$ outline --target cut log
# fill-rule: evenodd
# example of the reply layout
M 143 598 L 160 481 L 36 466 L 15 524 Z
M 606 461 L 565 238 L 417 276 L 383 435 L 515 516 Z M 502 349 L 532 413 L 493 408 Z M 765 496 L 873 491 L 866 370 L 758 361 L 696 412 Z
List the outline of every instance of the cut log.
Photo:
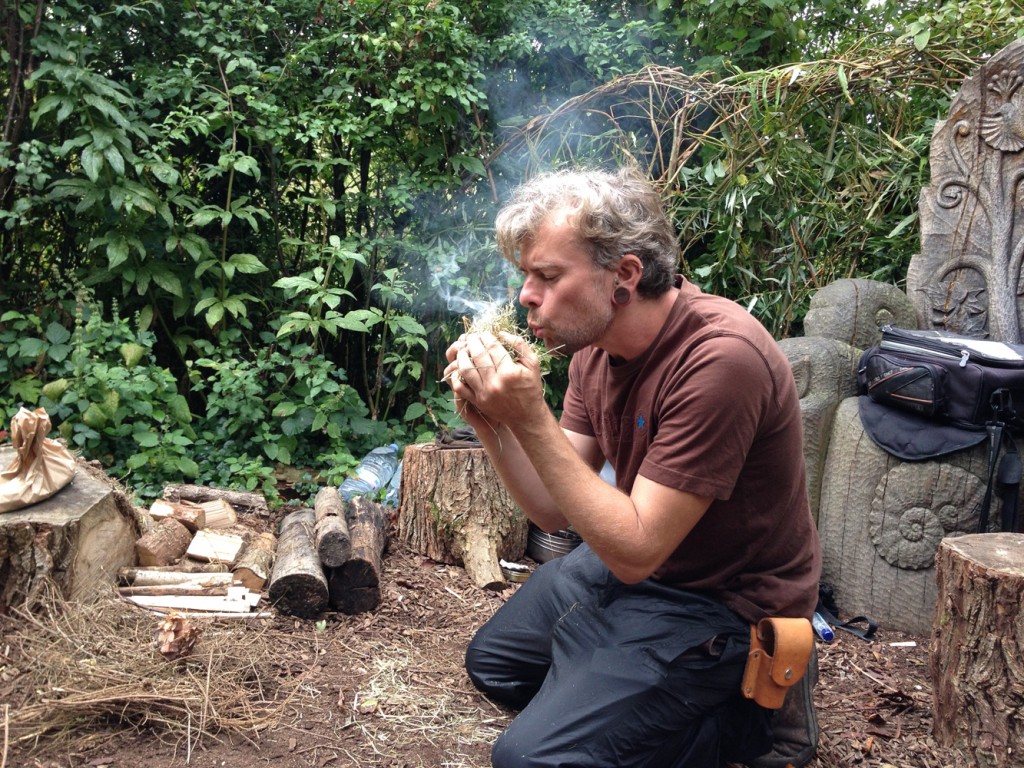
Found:
M 206 515 L 206 527 L 216 529 L 230 528 L 238 522 L 238 518 L 237 513 L 233 506 L 225 499 L 214 499 L 200 504 Z
M 153 529 L 137 540 L 135 547 L 138 563 L 143 566 L 160 566 L 169 565 L 183 556 L 188 548 L 193 536 L 183 523 L 173 518 L 164 518 Z
M 347 614 L 353 614 L 371 611 L 377 608 L 381 601 L 380 587 L 384 553 L 387 547 L 391 516 L 385 507 L 364 497 L 355 497 L 348 504 L 347 516 L 351 542 L 351 555 L 343 565 L 330 571 L 329 588 L 330 603 L 333 608 Z
M 235 579 L 254 592 L 260 592 L 270 579 L 277 543 L 276 537 L 270 533 L 263 533 L 251 541 L 239 558 L 232 570 Z
M 226 573 L 229 569 L 225 563 L 215 563 L 191 561 L 186 558 L 172 565 L 139 567 L 123 567 L 118 570 L 118 578 L 121 583 L 131 584 L 139 573 L 151 574 L 164 572 L 185 575 L 208 573 Z
M 314 542 L 315 514 L 312 509 L 303 508 L 290 513 L 282 522 L 278 540 L 277 552 L 272 573 L 268 594 L 270 601 L 281 613 L 307 618 L 315 618 L 328 607 L 328 588 L 327 579 L 316 551 Z
M 528 536 L 528 522 L 502 484 L 483 448 L 443 448 L 436 445 L 409 445 L 405 451 L 403 465 L 403 490 L 398 514 L 397 535 L 415 551 L 438 562 L 463 565 L 473 582 L 480 588 L 502 589 L 507 585 L 499 565 L 499 560 L 517 561 L 524 555 Z
M 122 569 L 119 575 L 124 574 L 122 580 L 129 586 L 160 586 L 186 584 L 193 586 L 212 586 L 216 585 L 227 586 L 234 582 L 233 574 L 226 572 L 204 573 L 177 572 L 171 571 L 157 571 L 135 568 L 137 569 Z
M 8 608 L 30 603 L 54 586 L 64 598 L 79 601 L 108 593 L 118 568 L 135 563 L 134 545 L 139 535 L 139 521 L 147 516 L 136 513 L 127 498 L 114 489 L 109 478 L 80 461 L 79 470 L 72 482 L 53 496 L 23 509 L 0 514 L 0 613 L 6 613 Z M 12 447 L 5 446 L 0 449 L 0 468 L 7 467 L 16 455 Z
M 323 487 L 318 490 L 314 503 L 314 509 L 316 517 L 316 530 L 315 534 L 317 551 L 322 563 L 328 567 L 338 567 L 345 563 L 350 557 L 352 545 L 346 517 L 345 506 L 337 487 Z
M 189 501 L 174 502 L 159 500 L 150 505 L 149 512 L 151 517 L 158 521 L 170 517 L 179 521 L 193 534 L 206 526 L 206 513 L 202 506 Z
M 264 496 L 256 492 L 239 491 L 187 484 L 170 484 L 163 489 L 163 498 L 174 501 L 187 500 L 202 503 L 221 499 L 228 502 L 235 510 L 260 516 L 265 518 L 270 516 L 270 511 Z
M 942 540 L 936 554 L 936 576 L 939 592 L 931 640 L 930 659 L 934 706 L 933 732 L 937 742 L 945 746 L 956 745 L 973 757 L 971 764 L 986 768 L 1000 768 L 1020 765 L 1020 755 L 1024 753 L 1024 732 L 1019 727 L 1024 711 L 1024 668 L 1019 661 L 1024 654 L 1024 611 L 1020 602 L 1024 589 L 1024 533 L 971 534 Z

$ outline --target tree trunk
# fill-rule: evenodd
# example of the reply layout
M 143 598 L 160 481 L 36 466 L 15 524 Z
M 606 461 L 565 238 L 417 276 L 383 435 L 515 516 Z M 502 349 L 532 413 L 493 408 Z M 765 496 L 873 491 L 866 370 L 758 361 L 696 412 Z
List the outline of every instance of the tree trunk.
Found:
M 278 542 L 277 554 L 268 593 L 269 601 L 282 613 L 307 618 L 314 618 L 324 611 L 328 603 L 328 589 L 327 580 L 314 546 L 315 512 L 305 507 L 290 513 L 282 522 Z
M 500 559 L 512 561 L 520 559 L 525 551 L 529 525 L 502 484 L 483 448 L 445 448 L 435 445 L 411 445 L 406 448 L 403 460 L 403 491 L 398 517 L 397 535 L 414 550 L 438 562 L 463 565 L 474 583 L 480 588 L 503 589 L 506 585 L 499 564 Z
M 942 540 L 936 556 L 936 575 L 939 593 L 931 641 L 931 673 L 934 703 L 933 732 L 937 742 L 947 746 L 955 744 L 973 756 L 973 764 L 982 768 L 999 768 L 1020 765 L 1020 755 L 1024 753 L 1024 733 L 1019 726 L 1024 712 L 1024 666 L 1019 662 L 1024 655 L 1024 613 L 1020 607 L 1024 587 L 1024 533 L 971 534 Z
M 347 614 L 361 613 L 376 609 L 381 603 L 380 585 L 383 568 L 383 556 L 387 546 L 390 523 L 390 514 L 386 508 L 363 497 L 355 497 L 348 504 L 348 527 L 351 538 L 351 554 L 345 563 L 331 571 L 329 583 L 331 606 Z

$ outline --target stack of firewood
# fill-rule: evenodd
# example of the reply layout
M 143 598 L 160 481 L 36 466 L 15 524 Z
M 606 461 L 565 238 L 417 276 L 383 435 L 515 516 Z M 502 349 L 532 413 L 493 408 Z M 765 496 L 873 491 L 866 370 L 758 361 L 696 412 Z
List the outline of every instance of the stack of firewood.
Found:
M 335 487 L 325 487 L 318 490 L 313 509 L 304 508 L 292 512 L 282 521 L 277 556 L 269 588 L 269 601 L 281 612 L 302 617 L 315 617 L 328 608 L 351 614 L 374 610 L 381 602 L 380 583 L 392 515 L 382 505 L 359 496 L 345 502 Z
M 270 577 L 277 544 L 276 537 L 270 532 L 258 533 L 239 523 L 237 507 L 262 515 L 270 515 L 262 495 L 195 486 L 180 485 L 165 487 L 163 498 L 150 505 L 148 517 L 151 524 L 135 544 L 137 567 L 124 568 L 119 571 L 119 592 L 125 599 L 157 612 L 192 611 L 230 615 L 251 615 L 261 599 L 263 589 Z

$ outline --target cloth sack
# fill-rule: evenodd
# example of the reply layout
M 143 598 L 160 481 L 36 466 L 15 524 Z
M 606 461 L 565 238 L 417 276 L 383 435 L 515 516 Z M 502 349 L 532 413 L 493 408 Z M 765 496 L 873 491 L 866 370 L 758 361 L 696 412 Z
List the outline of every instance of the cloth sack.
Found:
M 75 459 L 63 445 L 47 436 L 51 428 L 51 420 L 43 407 L 32 411 L 22 407 L 11 421 L 10 436 L 16 455 L 9 465 L 0 473 L 0 513 L 18 510 L 50 497 L 66 486 L 73 479 L 76 469 Z

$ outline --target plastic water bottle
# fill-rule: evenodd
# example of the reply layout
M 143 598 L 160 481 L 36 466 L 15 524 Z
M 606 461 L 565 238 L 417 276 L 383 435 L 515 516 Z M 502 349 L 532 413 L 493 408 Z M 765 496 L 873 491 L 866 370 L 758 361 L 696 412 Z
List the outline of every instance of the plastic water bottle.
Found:
M 344 480 L 339 489 L 343 499 L 349 500 L 356 496 L 374 496 L 386 486 L 395 472 L 398 461 L 398 445 L 393 443 L 387 446 L 375 448 L 362 459 L 355 470 L 354 475 Z
M 833 641 L 834 637 L 834 631 L 825 619 L 816 611 L 812 617 L 812 625 L 815 631 L 824 642 L 829 643 Z
M 402 473 L 403 462 L 400 461 L 388 484 L 383 503 L 387 506 L 396 507 L 400 504 L 400 488 Z

